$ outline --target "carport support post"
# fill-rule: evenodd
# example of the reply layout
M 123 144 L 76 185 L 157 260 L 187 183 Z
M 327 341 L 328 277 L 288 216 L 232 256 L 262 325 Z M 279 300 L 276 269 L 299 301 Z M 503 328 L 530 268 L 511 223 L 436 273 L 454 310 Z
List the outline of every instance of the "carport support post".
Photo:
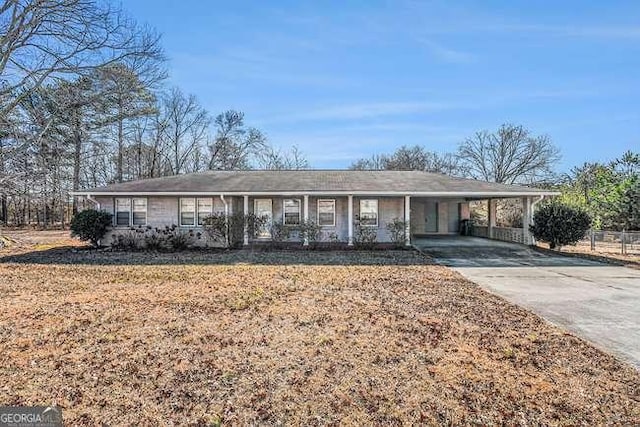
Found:
M 410 223 L 410 196 L 405 196 L 404 205 L 404 211 L 405 233 L 405 245 L 410 247 L 411 243 L 411 237 L 410 232 L 411 234 Z
M 249 199 L 248 195 L 244 195 L 243 207 L 244 221 L 244 230 L 243 232 L 244 236 L 243 245 L 247 246 L 249 243 L 249 236 L 248 231 L 247 216 L 249 213 Z
M 354 243 L 353 238 L 353 197 L 352 195 L 348 195 L 348 246 L 353 246 Z
M 309 219 L 309 198 L 308 194 L 303 196 L 304 200 L 304 209 L 303 213 L 304 217 L 304 221 L 305 225 L 308 223 Z M 305 232 L 304 243 L 303 241 L 303 246 L 307 246 L 309 245 L 309 241 L 306 233 Z
M 522 197 L 523 209 L 523 217 L 522 221 L 523 227 L 523 243 L 526 245 L 532 245 L 533 241 L 529 227 L 532 223 L 533 214 L 532 209 L 532 202 L 531 197 Z
M 492 240 L 494 237 L 494 229 L 496 225 L 496 200 L 489 198 L 488 201 L 488 237 Z

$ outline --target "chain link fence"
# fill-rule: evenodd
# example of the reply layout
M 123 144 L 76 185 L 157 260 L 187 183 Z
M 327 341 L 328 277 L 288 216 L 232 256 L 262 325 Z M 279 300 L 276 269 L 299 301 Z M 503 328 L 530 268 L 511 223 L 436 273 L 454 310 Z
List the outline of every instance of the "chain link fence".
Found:
M 584 240 L 578 241 L 578 246 L 591 248 L 589 249 L 593 251 L 616 253 L 626 255 L 640 255 L 640 232 L 636 231 L 631 232 L 627 231 L 618 232 L 614 231 L 602 231 L 590 230 Z

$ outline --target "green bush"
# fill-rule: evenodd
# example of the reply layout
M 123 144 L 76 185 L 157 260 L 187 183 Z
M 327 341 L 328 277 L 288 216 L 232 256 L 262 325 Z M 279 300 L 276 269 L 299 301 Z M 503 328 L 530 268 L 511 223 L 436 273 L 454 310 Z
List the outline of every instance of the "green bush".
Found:
M 71 237 L 77 237 L 84 241 L 90 241 L 92 245 L 97 247 L 100 241 L 105 235 L 112 223 L 112 215 L 106 212 L 89 209 L 77 213 L 73 218 L 70 225 L 71 233 Z
M 585 236 L 591 225 L 591 218 L 585 210 L 567 205 L 556 201 L 552 201 L 541 206 L 537 209 L 534 215 L 534 224 L 530 226 L 530 231 L 537 240 L 548 243 L 551 249 L 559 248 L 565 245 L 574 245 Z

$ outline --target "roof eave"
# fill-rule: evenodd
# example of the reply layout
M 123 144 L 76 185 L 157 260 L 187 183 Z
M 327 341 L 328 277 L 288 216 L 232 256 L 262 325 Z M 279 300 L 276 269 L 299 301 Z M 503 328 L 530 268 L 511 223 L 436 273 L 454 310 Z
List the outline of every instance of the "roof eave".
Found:
M 339 196 L 401 196 L 424 197 L 453 197 L 476 198 L 488 198 L 495 197 L 510 198 L 530 196 L 556 196 L 562 194 L 557 191 L 528 189 L 521 191 L 430 191 L 426 192 L 406 191 L 293 191 L 259 191 L 261 192 L 241 191 L 158 191 L 98 191 L 88 190 L 71 192 L 70 194 L 74 196 L 188 196 L 209 196 L 223 194 L 227 196 L 271 196 L 275 195 L 290 196 L 319 195 L 326 196 L 330 195 Z

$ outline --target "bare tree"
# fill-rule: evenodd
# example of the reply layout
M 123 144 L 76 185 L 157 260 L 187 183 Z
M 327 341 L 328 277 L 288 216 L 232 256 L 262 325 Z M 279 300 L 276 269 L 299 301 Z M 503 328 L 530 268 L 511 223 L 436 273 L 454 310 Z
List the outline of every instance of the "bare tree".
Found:
M 389 155 L 374 155 L 369 158 L 360 159 L 351 165 L 349 169 L 372 170 L 413 170 L 447 174 L 448 175 L 463 175 L 463 166 L 460 160 L 456 155 L 448 153 L 442 154 L 426 150 L 424 147 L 416 145 L 412 147 L 407 146 L 403 146 L 399 148 L 393 153 Z
M 177 87 L 172 89 L 169 95 L 164 99 L 163 107 L 165 118 L 164 135 L 168 148 L 168 154 L 173 175 L 198 170 L 192 166 L 194 155 L 198 155 L 201 146 L 207 138 L 207 134 L 210 122 L 209 114 L 199 103 L 195 95 L 186 95 Z
M 427 169 L 430 153 L 426 151 L 423 147 L 417 145 L 413 147 L 403 146 L 397 149 L 393 154 L 388 157 L 385 165 L 385 169 L 394 170 L 414 170 L 423 171 Z
M 0 224 L 6 224 L 8 220 L 8 197 L 15 184 L 15 178 L 10 170 L 10 164 L 13 157 L 13 151 L 16 140 L 12 137 L 13 127 L 12 118 L 8 117 L 0 118 Z
M 88 74 L 100 67 L 129 60 L 143 68 L 145 61 L 157 61 L 162 55 L 158 34 L 146 27 L 140 26 L 125 16 L 121 10 L 108 1 L 86 0 L 7 0 L 0 7 L 0 96 L 11 95 L 11 99 L 0 107 L 0 116 L 4 116 L 14 109 L 31 91 L 36 90 L 50 80 L 66 79 Z
M 123 171 L 124 153 L 126 146 L 127 133 L 131 132 L 126 126 L 128 121 L 142 117 L 154 115 L 156 108 L 155 98 L 148 88 L 139 78 L 135 71 L 123 64 L 114 64 L 96 70 L 96 84 L 100 86 L 97 91 L 100 95 L 100 102 L 96 105 L 101 115 L 101 125 L 113 125 L 116 143 L 116 182 L 123 182 Z
M 467 170 L 466 166 L 460 157 L 454 153 L 448 153 L 440 154 L 435 152 L 431 152 L 425 170 L 430 172 L 446 174 L 452 176 L 467 176 Z
M 414 170 L 448 174 L 451 175 L 459 175 L 461 171 L 461 165 L 459 160 L 456 156 L 449 153 L 441 154 L 427 150 L 421 146 L 416 145 L 412 147 L 402 146 L 386 159 L 385 169 L 392 170 Z
M 309 162 L 297 146 L 293 146 L 288 152 L 270 147 L 265 148 L 258 161 L 260 168 L 268 170 L 303 170 L 309 168 Z
M 258 129 L 251 127 L 247 128 L 244 123 L 244 113 L 238 111 L 230 110 L 217 116 L 214 122 L 216 129 L 216 134 L 214 139 L 209 145 L 210 159 L 209 157 L 208 168 L 212 170 L 229 170 L 250 169 L 252 165 L 251 162 L 252 158 L 259 158 L 260 156 L 267 147 L 266 138 Z
M 349 169 L 356 170 L 385 170 L 388 160 L 388 156 L 383 154 L 381 155 L 374 154 L 371 157 L 358 159 L 349 166 Z
M 521 126 L 506 124 L 500 127 L 497 132 L 493 133 L 486 131 L 477 132 L 473 137 L 466 140 L 460 145 L 458 154 L 467 168 L 469 175 L 474 178 L 488 181 L 511 184 L 516 183 L 526 184 L 549 178 L 553 173 L 553 169 L 560 157 L 559 151 L 551 142 L 548 136 L 532 136 L 530 132 Z

